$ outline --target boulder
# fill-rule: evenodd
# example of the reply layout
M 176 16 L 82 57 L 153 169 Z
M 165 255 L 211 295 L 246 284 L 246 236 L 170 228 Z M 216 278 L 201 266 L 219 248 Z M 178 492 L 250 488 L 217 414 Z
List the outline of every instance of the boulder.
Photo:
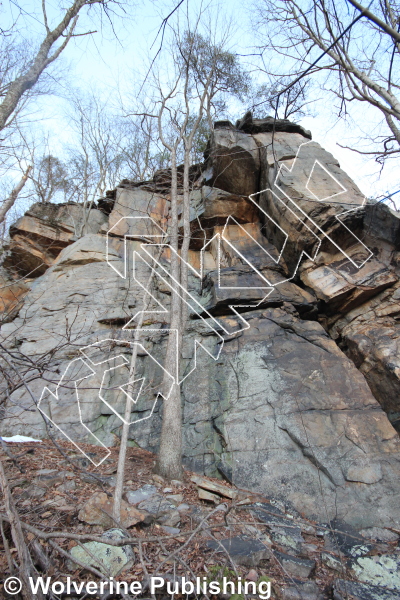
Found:
M 208 548 L 221 552 L 228 553 L 232 561 L 237 564 L 249 567 L 254 567 L 258 566 L 261 560 L 266 560 L 270 559 L 271 554 L 268 547 L 258 540 L 245 537 L 246 536 L 239 536 L 226 539 L 222 539 L 217 541 L 213 540 L 208 541 L 207 544 Z
M 315 561 L 302 558 L 295 557 L 291 555 L 285 554 L 281 552 L 275 551 L 274 554 L 277 560 L 282 567 L 285 573 L 290 575 L 295 578 L 299 578 L 306 579 L 311 576 L 311 575 L 315 569 L 316 565 Z
M 387 589 L 382 587 L 370 585 L 342 579 L 338 579 L 334 581 L 333 590 L 333 596 L 334 600 L 398 600 L 398 592 Z
M 207 152 L 206 164 L 191 169 L 190 215 L 193 238 L 189 254 L 189 316 L 182 342 L 182 373 L 188 374 L 181 386 L 183 413 L 183 452 L 185 465 L 201 475 L 222 476 L 235 485 L 280 502 L 281 515 L 269 508 L 268 536 L 297 556 L 308 550 L 302 537 L 308 530 L 288 523 L 288 512 L 295 510 L 324 523 L 336 517 L 361 532 L 374 527 L 400 530 L 399 477 L 400 440 L 394 426 L 400 418 L 399 337 L 400 214 L 366 199 L 335 159 L 297 125 L 246 116 L 236 127 L 228 122 L 216 124 Z M 20 269 L 35 276 L 35 281 L 15 290 L 16 299 L 3 294 L 11 312 L 1 329 L 2 342 L 15 358 L 40 362 L 41 372 L 26 367 L 30 390 L 41 401 L 40 408 L 70 440 L 97 443 L 95 456 L 84 455 L 85 464 L 99 463 L 119 440 L 132 345 L 133 318 L 143 310 L 143 288 L 151 270 L 141 257 L 143 241 L 161 241 L 168 219 L 171 172 L 164 168 L 149 182 L 122 181 L 103 211 L 93 210 L 82 238 L 76 239 L 76 224 L 82 223 L 81 205 L 36 205 L 11 228 L 11 248 L 4 256 L 5 279 L 14 285 Z M 132 418 L 141 422 L 130 427 L 129 441 L 154 452 L 158 449 L 162 410 L 154 391 L 161 387 L 168 333 L 171 287 L 157 269 L 153 296 L 138 349 L 137 373 L 144 389 L 133 404 Z M 43 420 L 27 390 L 20 385 L 3 406 L 2 434 L 24 433 L 40 439 L 47 435 Z M 162 525 L 176 527 L 181 513 L 165 495 L 138 496 L 140 490 L 132 490 L 129 496 L 141 512 L 142 508 Z M 172 252 L 166 248 L 159 262 L 168 271 Z M 362 535 L 353 548 L 371 545 Z M 182 172 L 179 168 L 178 195 L 182 197 Z M 204 489 L 208 493 L 221 497 L 219 490 Z M 194 510 L 186 513 L 194 519 L 201 517 Z M 168 483 L 161 479 L 156 485 L 164 489 Z M 75 383 L 57 387 L 58 381 Z
M 113 500 L 107 496 L 105 492 L 96 492 L 84 505 L 80 510 L 78 514 L 79 520 L 92 525 L 100 525 L 106 528 L 116 524 L 112 517 L 113 505 Z M 128 528 L 139 523 L 147 522 L 151 521 L 149 514 L 144 511 L 137 510 L 126 502 L 122 500 L 121 505 L 121 527 Z
M 37 277 L 43 274 L 54 261 L 61 251 L 75 240 L 80 232 L 80 227 L 85 214 L 84 206 L 74 203 L 59 204 L 39 203 L 33 205 L 17 222 L 10 227 L 10 235 L 11 239 L 6 257 L 3 263 L 5 267 L 21 275 L 32 277 Z M 83 228 L 82 234 L 97 233 L 107 220 L 106 216 L 101 212 L 93 208 L 87 217 L 87 223 Z
M 361 582 L 396 590 L 400 592 L 400 554 L 385 555 L 367 556 L 360 557 L 350 562 L 350 568 L 357 580 Z
M 134 505 L 138 504 L 143 501 L 149 498 L 157 493 L 157 487 L 150 484 L 146 484 L 140 488 L 136 490 L 128 490 L 125 495 L 128 503 Z
M 12 279 L 6 269 L 0 267 L 0 320 L 2 324 L 13 320 L 18 314 L 19 310 L 23 304 L 23 300 L 30 288 L 29 282 Z
M 311 132 L 303 128 L 302 126 L 292 122 L 287 119 L 276 119 L 270 116 L 262 119 L 253 118 L 252 114 L 249 110 L 244 116 L 244 117 L 236 122 L 236 128 L 248 134 L 256 134 L 274 131 L 278 132 L 293 133 L 298 133 L 306 138 L 311 139 Z
M 258 147 L 252 136 L 230 128 L 214 129 L 210 142 L 210 149 L 206 164 L 206 169 L 203 175 L 207 186 L 214 187 L 238 196 L 246 196 L 258 192 L 258 181 L 260 169 L 260 160 Z
M 107 577 L 115 577 L 125 568 L 132 567 L 134 560 L 134 553 L 130 545 L 120 546 L 115 546 L 107 544 L 107 540 L 121 540 L 129 536 L 121 530 L 116 528 L 113 528 L 101 534 L 106 543 L 96 542 L 88 542 L 81 545 L 83 546 L 74 546 L 70 552 L 71 556 L 83 563 L 93 567 L 100 571 Z M 73 563 L 73 559 L 69 565 L 70 569 L 82 568 L 81 564 Z

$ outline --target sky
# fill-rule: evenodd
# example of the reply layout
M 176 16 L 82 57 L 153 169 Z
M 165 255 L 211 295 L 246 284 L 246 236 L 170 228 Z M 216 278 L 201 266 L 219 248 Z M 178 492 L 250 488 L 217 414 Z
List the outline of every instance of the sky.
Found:
M 114 31 L 107 19 L 101 24 L 92 12 L 80 18 L 79 31 L 98 30 L 93 34 L 79 37 L 72 41 L 55 67 L 55 73 L 61 74 L 60 83 L 56 86 L 54 95 L 41 99 L 37 117 L 38 127 L 49 130 L 56 147 L 68 143 L 68 131 L 63 114 L 65 107 L 63 96 L 72 86 L 84 89 L 95 89 L 111 102 L 129 94 L 137 83 L 143 80 L 150 60 L 154 57 L 161 42 L 161 36 L 157 34 L 162 20 L 177 3 L 145 0 L 134 4 L 129 2 L 116 11 L 127 10 L 123 17 L 113 17 Z M 343 169 L 349 174 L 368 197 L 381 196 L 400 189 L 400 179 L 397 161 L 393 161 L 380 173 L 380 168 L 372 158 L 368 160 L 353 152 L 341 148 L 338 144 L 352 145 L 359 135 L 358 127 L 352 123 L 336 119 L 329 103 L 322 98 L 313 105 L 314 115 L 300 119 L 300 123 L 312 132 L 313 138 L 338 159 Z M 212 3 L 212 11 L 222 21 L 232 19 L 234 31 L 231 46 L 232 50 L 243 56 L 254 53 L 254 37 L 250 25 L 252 5 L 250 0 L 246 4 L 239 0 L 224 0 Z M 18 2 L 23 11 L 17 22 L 27 39 L 44 31 L 41 22 L 41 3 L 37 0 L 23 0 Z M 374 116 L 373 109 L 368 111 L 364 107 L 353 112 L 353 121 L 373 126 Z M 7 17 L 15 18 L 20 14 L 13 0 L 5 0 L 3 8 Z M 49 19 L 55 16 L 60 3 L 56 0 L 47 0 Z M 189 10 L 199 5 L 197 0 L 189 0 Z M 186 0 L 178 11 L 186 11 Z

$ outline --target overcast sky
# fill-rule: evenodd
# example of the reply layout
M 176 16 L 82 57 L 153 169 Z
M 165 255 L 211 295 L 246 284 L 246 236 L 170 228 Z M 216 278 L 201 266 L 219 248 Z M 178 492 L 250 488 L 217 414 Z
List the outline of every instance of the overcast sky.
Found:
M 55 71 L 63 74 L 61 85 L 55 88 L 59 94 L 42 100 L 40 108 L 41 128 L 49 128 L 56 146 L 67 141 L 68 131 L 62 114 L 66 103 L 59 97 L 71 86 L 87 89 L 96 89 L 112 102 L 116 95 L 129 93 L 135 83 L 143 79 L 149 59 L 155 55 L 161 40 L 157 33 L 164 16 L 168 15 L 174 3 L 144 0 L 136 2 L 136 6 L 128 5 L 126 16 L 113 18 L 116 36 L 106 18 L 101 28 L 97 19 L 94 27 L 90 17 L 80 18 L 80 32 L 96 27 L 97 33 L 76 39 L 70 43 Z M 400 178 L 396 159 L 379 175 L 379 166 L 372 159 L 368 160 L 350 151 L 340 148 L 338 144 L 353 146 L 360 134 L 359 126 L 369 129 L 374 126 L 374 111 L 357 108 L 352 113 L 353 122 L 337 121 L 328 102 L 321 96 L 314 106 L 315 116 L 301 119 L 301 124 L 312 131 L 313 138 L 333 154 L 366 195 L 377 196 L 400 189 Z M 231 49 L 241 55 L 247 56 L 254 52 L 254 35 L 250 28 L 251 1 L 235 0 L 225 0 L 211 3 L 215 13 L 222 22 L 224 18 L 233 20 L 234 30 Z M 18 23 L 27 39 L 44 30 L 41 24 L 41 2 L 37 0 L 25 0 L 19 3 L 24 12 Z M 12 0 L 4 0 L 2 17 L 16 18 L 19 13 Z M 47 4 L 50 18 L 54 15 L 59 4 L 56 0 L 48 0 Z M 200 4 L 195 0 L 188 0 L 193 9 Z M 255 66 L 256 58 L 244 58 Z M 185 11 L 186 2 L 178 10 Z M 118 9 L 120 16 L 123 9 Z

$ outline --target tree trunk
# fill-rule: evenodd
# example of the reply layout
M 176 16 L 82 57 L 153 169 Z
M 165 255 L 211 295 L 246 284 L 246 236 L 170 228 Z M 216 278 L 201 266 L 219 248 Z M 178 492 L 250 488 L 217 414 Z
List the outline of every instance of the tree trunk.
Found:
M 181 301 L 177 291 L 177 285 L 172 282 L 170 317 L 170 333 L 168 339 L 165 363 L 165 368 L 175 379 L 170 395 L 163 405 L 163 417 L 159 452 L 156 467 L 156 471 L 168 480 L 182 478 L 182 411 L 179 382 L 179 341 L 181 326 Z M 174 148 L 171 154 L 171 216 L 170 245 L 172 249 L 171 256 L 171 278 L 177 282 L 180 282 L 180 273 L 178 253 L 178 214 L 176 149 Z M 170 383 L 165 376 L 164 381 L 164 391 Z
M 4 202 L 0 208 L 0 224 L 4 221 L 8 212 L 12 207 L 15 203 L 27 180 L 30 172 L 33 166 L 29 166 L 25 172 L 21 180 L 17 185 L 12 191 L 10 195 Z
M 120 522 L 120 515 L 125 469 L 126 457 L 130 425 L 129 424 L 132 408 L 131 400 L 127 396 L 125 407 L 124 421 L 122 427 L 119 455 L 114 496 L 113 512 L 113 516 L 116 521 Z M 150 295 L 144 291 L 143 300 L 143 308 L 137 321 L 134 337 L 134 342 L 139 342 L 140 334 L 143 324 L 144 318 L 144 314 L 148 307 L 150 302 Z M 137 356 L 137 345 L 135 344 L 132 349 L 129 376 L 129 381 L 133 382 L 135 375 Z M 146 288 L 149 292 L 150 290 L 154 276 L 154 270 L 152 270 L 146 285 Z M 127 387 L 127 395 L 133 392 L 134 383 L 130 383 Z M 162 252 L 161 248 L 158 259 Z

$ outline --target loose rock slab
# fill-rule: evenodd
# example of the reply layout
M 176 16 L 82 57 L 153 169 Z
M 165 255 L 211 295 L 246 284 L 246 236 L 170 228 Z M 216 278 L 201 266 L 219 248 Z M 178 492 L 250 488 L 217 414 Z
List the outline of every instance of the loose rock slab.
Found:
M 112 517 L 113 507 L 113 501 L 103 492 L 96 492 L 85 504 L 79 512 L 78 517 L 80 520 L 93 525 L 102 525 L 104 528 L 116 524 Z M 139 511 L 124 501 L 121 502 L 121 526 L 128 528 L 140 522 L 149 522 L 149 515 L 144 511 Z
M 71 555 L 80 561 L 99 570 L 107 576 L 115 576 L 121 572 L 123 568 L 132 565 L 134 557 L 134 553 L 131 546 L 112 546 L 106 543 L 92 542 L 84 543 L 83 546 L 76 546 L 71 549 Z M 127 536 L 122 530 L 114 528 L 105 532 L 102 537 L 106 540 L 117 540 L 126 538 Z
M 259 565 L 260 561 L 270 558 L 270 551 L 262 542 L 242 536 L 238 536 L 233 538 L 223 539 L 218 542 L 214 541 L 209 541 L 207 544 L 210 549 L 215 549 L 223 551 L 223 547 L 228 552 L 234 563 L 250 567 L 255 567 Z

